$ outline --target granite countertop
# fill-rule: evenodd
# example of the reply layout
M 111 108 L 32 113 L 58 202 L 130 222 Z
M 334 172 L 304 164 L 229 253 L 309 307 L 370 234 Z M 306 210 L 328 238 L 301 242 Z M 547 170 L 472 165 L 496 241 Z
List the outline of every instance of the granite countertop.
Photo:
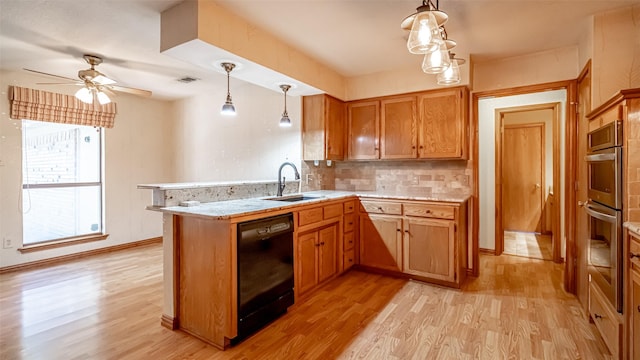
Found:
M 640 222 L 626 222 L 625 221 L 624 226 L 632 232 L 638 235 L 640 235 Z
M 138 184 L 137 187 L 139 189 L 152 189 L 163 190 L 184 189 L 197 188 L 208 187 L 221 186 L 240 185 L 263 184 L 277 183 L 277 180 L 256 180 L 252 181 L 243 181 L 213 182 L 196 182 L 174 183 Z
M 422 194 L 424 195 L 405 195 L 386 192 L 377 192 L 373 191 L 359 192 L 324 190 L 317 191 L 303 192 L 304 195 L 310 197 L 310 199 L 300 201 L 290 202 L 274 200 L 270 197 L 266 197 L 242 199 L 214 202 L 203 203 L 193 202 L 186 206 L 156 207 L 149 207 L 148 209 L 179 215 L 188 215 L 204 217 L 220 220 L 229 219 L 233 217 L 257 214 L 267 212 L 281 210 L 298 206 L 319 203 L 356 196 L 409 200 L 438 201 L 441 202 L 455 202 L 459 203 L 467 200 L 469 196 L 437 196 Z

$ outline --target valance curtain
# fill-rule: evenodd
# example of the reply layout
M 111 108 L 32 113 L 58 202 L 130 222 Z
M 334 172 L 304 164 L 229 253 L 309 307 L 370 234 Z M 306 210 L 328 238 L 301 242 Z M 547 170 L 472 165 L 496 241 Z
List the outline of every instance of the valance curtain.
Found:
M 18 120 L 24 119 L 69 124 L 84 125 L 108 128 L 112 128 L 117 111 L 116 104 L 112 102 L 104 105 L 96 104 L 86 104 L 73 96 L 26 88 L 13 86 L 9 89 L 10 111 L 10 118 Z

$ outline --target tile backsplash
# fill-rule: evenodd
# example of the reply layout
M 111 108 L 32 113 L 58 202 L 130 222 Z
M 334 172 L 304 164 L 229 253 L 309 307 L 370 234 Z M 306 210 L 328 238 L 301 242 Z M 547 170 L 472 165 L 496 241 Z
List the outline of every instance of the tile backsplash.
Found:
M 430 194 L 467 195 L 472 194 L 472 165 L 470 161 L 458 160 L 448 160 L 426 161 L 414 160 L 416 161 L 367 161 L 333 162 L 331 166 L 327 166 L 325 162 L 320 162 L 319 166 L 315 166 L 312 162 L 303 162 L 302 166 L 303 174 L 303 191 L 330 189 L 352 191 L 372 191 L 404 193 L 409 195 L 413 193 Z M 305 181 L 308 176 L 310 181 Z

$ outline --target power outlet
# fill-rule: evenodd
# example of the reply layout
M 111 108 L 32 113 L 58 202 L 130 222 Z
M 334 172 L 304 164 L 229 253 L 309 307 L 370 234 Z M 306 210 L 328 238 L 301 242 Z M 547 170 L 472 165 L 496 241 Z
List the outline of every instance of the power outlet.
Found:
M 12 239 L 8 238 L 4 238 L 3 241 L 3 247 L 4 249 L 8 249 L 13 247 Z

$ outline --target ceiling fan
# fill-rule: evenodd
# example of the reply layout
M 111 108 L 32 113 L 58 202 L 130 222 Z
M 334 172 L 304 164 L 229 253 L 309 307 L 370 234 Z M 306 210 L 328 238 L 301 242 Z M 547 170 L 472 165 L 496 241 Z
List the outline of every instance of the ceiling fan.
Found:
M 91 104 L 96 101 L 103 105 L 112 101 L 107 94 L 115 95 L 113 91 L 128 93 L 140 96 L 147 97 L 151 96 L 151 91 L 117 85 L 116 82 L 94 68 L 103 62 L 103 58 L 92 55 L 84 55 L 83 57 L 91 67 L 88 69 L 78 71 L 78 76 L 79 80 L 29 69 L 24 70 L 35 73 L 49 76 L 69 81 L 72 83 L 38 83 L 49 85 L 77 85 L 84 86 L 75 93 L 76 98 L 86 103 Z

